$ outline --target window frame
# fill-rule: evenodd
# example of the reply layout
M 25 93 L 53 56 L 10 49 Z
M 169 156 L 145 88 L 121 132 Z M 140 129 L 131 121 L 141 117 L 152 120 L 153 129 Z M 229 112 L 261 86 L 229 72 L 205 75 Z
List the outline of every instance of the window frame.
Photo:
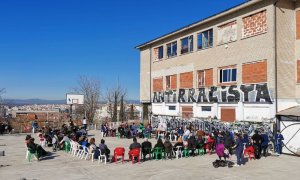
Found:
M 183 54 L 192 53 L 194 49 L 194 44 L 193 46 L 194 40 L 194 36 L 192 35 L 188 35 L 190 36 L 185 37 L 180 40 L 181 44 L 181 46 L 180 53 Z M 183 40 L 186 40 L 187 38 L 187 51 L 185 52 L 183 52 Z
M 226 68 L 220 68 L 219 71 L 219 79 L 218 77 L 219 84 L 234 83 L 238 82 L 237 81 L 237 73 L 238 75 L 237 67 L 230 67 Z M 227 77 L 227 81 L 224 81 L 224 76 L 223 78 L 224 72 L 225 70 Z M 233 78 L 233 70 L 235 70 L 235 80 L 231 79 Z
M 177 41 L 172 41 L 174 42 L 169 43 L 165 46 L 167 46 L 167 58 L 170 58 L 178 56 L 177 55 L 178 48 Z M 174 45 L 173 47 L 174 43 L 176 46 L 176 51 L 173 49 Z M 170 52 L 170 56 L 169 53 L 169 46 L 171 51 Z
M 171 83 L 172 81 L 171 81 L 171 75 L 168 76 L 166 76 L 166 90 L 170 90 L 171 89 Z M 168 87 L 168 84 L 169 84 L 169 87 Z M 168 83 L 168 82 L 170 82 Z M 169 80 L 169 81 L 168 81 Z
M 214 39 L 213 28 L 197 33 L 197 50 L 202 50 L 206 49 L 211 48 L 213 47 L 214 41 L 213 43 Z M 205 42 L 203 41 L 205 33 L 207 33 L 207 45 L 208 46 L 204 47 Z M 199 44 L 200 38 L 198 37 L 201 37 L 201 48 L 198 47 L 200 47 Z
M 205 87 L 206 73 L 206 71 L 204 70 L 198 70 L 197 73 L 197 85 L 198 89 L 200 87 Z M 198 84 L 200 83 L 199 78 L 199 72 L 203 72 L 203 81 L 202 85 Z

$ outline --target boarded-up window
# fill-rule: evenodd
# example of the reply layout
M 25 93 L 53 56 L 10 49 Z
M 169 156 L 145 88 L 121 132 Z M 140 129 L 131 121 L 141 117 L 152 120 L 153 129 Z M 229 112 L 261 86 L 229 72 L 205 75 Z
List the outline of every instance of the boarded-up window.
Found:
M 237 40 L 237 22 L 235 21 L 228 23 L 218 27 L 218 44 L 223 44 L 235 41 Z
M 160 78 L 153 79 L 153 91 L 155 92 L 159 92 L 163 91 L 163 78 L 162 77 Z
M 193 72 L 187 72 L 189 73 L 184 73 L 180 74 L 180 88 L 186 89 L 189 88 L 193 88 Z
M 173 75 L 171 76 L 166 76 L 166 89 L 169 90 L 176 90 L 177 88 L 177 75 Z
M 193 116 L 193 107 L 191 106 L 183 106 L 182 109 L 182 118 L 185 119 L 191 119 Z
M 198 87 L 208 86 L 212 86 L 213 84 L 213 69 L 209 69 L 205 70 L 199 70 L 198 73 Z
M 235 108 L 221 108 L 221 121 L 228 122 L 234 122 L 236 119 Z
M 248 83 L 246 84 L 255 83 L 267 82 L 267 61 L 265 60 L 266 61 L 255 62 L 253 63 L 243 64 L 242 69 L 242 75 L 243 83 Z
M 296 39 L 300 39 L 300 11 L 297 11 L 296 14 Z
M 245 38 L 251 37 L 254 36 L 267 32 L 267 14 L 266 10 L 259 12 L 243 18 L 243 22 L 242 37 Z
M 300 60 L 298 60 L 297 63 L 297 82 L 300 83 Z

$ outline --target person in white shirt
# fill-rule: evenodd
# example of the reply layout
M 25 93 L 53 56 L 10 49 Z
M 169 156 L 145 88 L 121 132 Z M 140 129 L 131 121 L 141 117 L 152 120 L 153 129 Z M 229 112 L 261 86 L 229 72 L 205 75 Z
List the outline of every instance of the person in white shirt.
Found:
M 87 131 L 87 120 L 85 116 L 82 121 L 82 123 L 85 131 L 86 129 Z
M 186 141 L 187 141 L 189 137 L 191 132 L 190 132 L 189 128 L 186 128 L 186 130 L 183 135 L 183 140 Z

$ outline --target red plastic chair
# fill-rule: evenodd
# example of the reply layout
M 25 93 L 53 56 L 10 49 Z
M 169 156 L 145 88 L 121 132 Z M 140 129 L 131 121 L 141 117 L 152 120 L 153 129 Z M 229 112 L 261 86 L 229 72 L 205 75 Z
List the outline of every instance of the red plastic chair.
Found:
M 132 164 L 134 164 L 135 157 L 138 158 L 138 162 L 140 165 L 140 149 L 138 148 L 136 149 L 132 149 L 129 153 L 130 157 L 131 155 L 132 160 Z
M 117 147 L 114 151 L 114 160 L 116 164 L 117 162 L 118 157 L 122 157 L 122 163 L 124 163 L 124 161 L 125 149 L 122 147 Z
M 254 159 L 255 161 L 255 153 L 253 152 L 255 152 L 253 147 L 251 146 L 250 146 L 244 150 L 244 157 L 248 156 L 249 160 L 250 160 Z

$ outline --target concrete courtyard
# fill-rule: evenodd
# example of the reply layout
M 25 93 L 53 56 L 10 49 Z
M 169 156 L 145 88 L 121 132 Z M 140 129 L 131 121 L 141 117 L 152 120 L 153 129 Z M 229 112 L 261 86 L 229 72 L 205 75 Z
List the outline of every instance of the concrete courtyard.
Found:
M 20 135 L 10 135 L 0 136 L 0 151 L 5 150 L 5 157 L 0 156 L 0 180 L 18 180 L 22 179 L 33 180 L 33 179 L 40 180 L 56 179 L 59 180 L 70 179 L 74 180 L 85 179 L 112 179 L 116 180 L 121 179 L 147 179 L 151 180 L 168 179 L 176 180 L 177 179 L 213 179 L 225 180 L 246 179 L 244 180 L 258 179 L 269 180 L 267 179 L 278 180 L 287 179 L 291 180 L 300 178 L 300 158 L 284 155 L 277 157 L 273 156 L 259 160 L 249 161 L 245 166 L 229 168 L 220 168 L 216 169 L 212 166 L 212 162 L 218 157 L 215 155 L 206 155 L 180 159 L 152 161 L 147 161 L 143 163 L 134 165 L 130 162 L 115 164 L 108 163 L 106 166 L 103 162 L 99 166 L 97 162 L 87 161 L 72 157 L 71 155 L 61 151 L 54 153 L 49 157 L 42 159 L 39 163 L 35 160 L 28 162 L 25 158 L 26 149 L 24 145 L 25 134 Z M 111 151 L 116 147 L 124 146 L 126 150 L 126 159 L 128 158 L 127 154 L 129 145 L 133 140 L 112 138 L 105 138 L 107 144 Z M 100 132 L 92 131 L 89 133 L 96 138 L 97 145 L 100 141 Z M 155 139 L 151 139 L 153 146 L 155 143 Z M 45 149 L 51 152 L 50 147 Z M 139 138 L 138 142 L 143 142 Z

